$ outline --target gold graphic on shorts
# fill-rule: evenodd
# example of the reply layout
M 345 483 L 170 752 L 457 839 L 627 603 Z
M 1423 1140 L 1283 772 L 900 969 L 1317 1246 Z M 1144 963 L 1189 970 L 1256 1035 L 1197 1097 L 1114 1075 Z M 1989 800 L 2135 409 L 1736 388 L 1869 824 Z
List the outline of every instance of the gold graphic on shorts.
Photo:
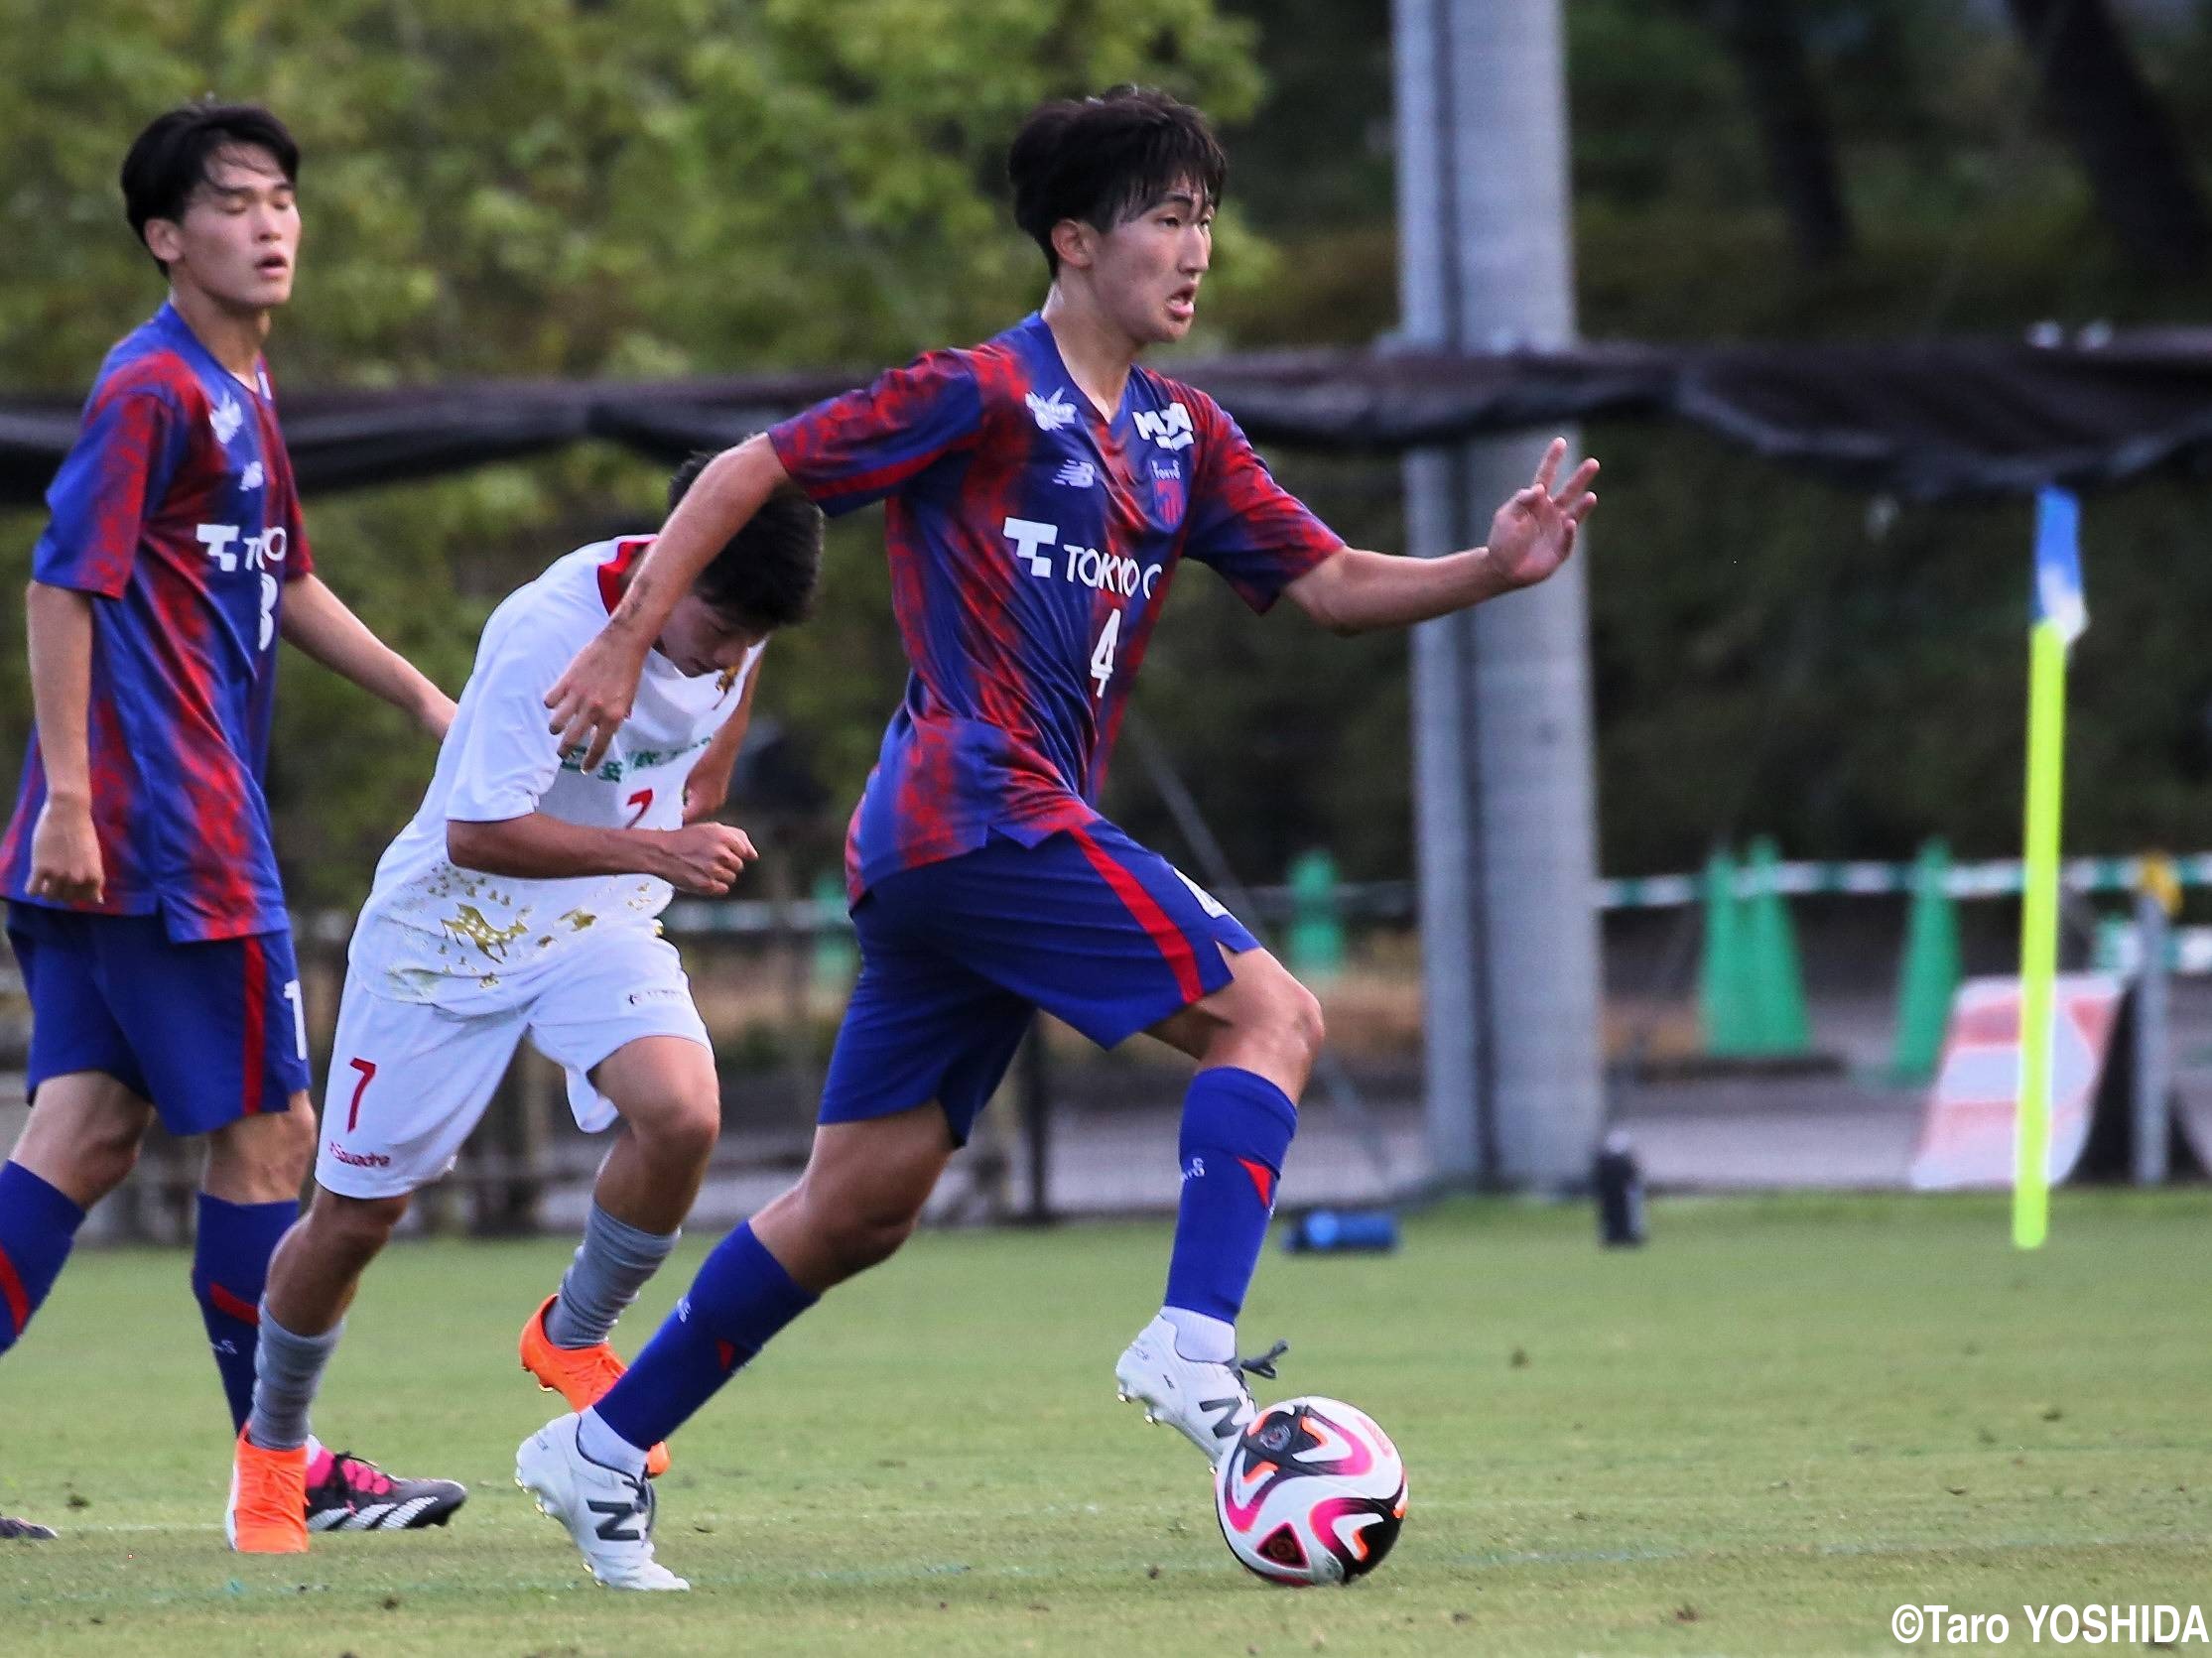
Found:
M 505 928 L 494 928 L 475 906 L 463 904 L 459 908 L 455 916 L 441 919 L 441 927 L 460 941 L 474 946 L 495 960 L 504 959 L 507 946 L 528 931 L 527 919 L 520 919 Z
M 595 924 L 597 917 L 593 914 L 578 908 L 565 913 L 557 919 L 570 923 L 574 932 L 582 932 Z

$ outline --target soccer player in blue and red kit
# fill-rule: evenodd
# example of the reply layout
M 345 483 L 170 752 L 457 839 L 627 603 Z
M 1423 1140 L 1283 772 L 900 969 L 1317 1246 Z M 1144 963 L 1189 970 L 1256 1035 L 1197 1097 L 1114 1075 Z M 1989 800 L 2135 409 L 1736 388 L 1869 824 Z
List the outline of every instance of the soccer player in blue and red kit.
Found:
M 1531 484 L 1498 509 L 1488 546 L 1425 561 L 1351 550 L 1273 480 L 1233 420 L 1205 395 L 1136 365 L 1139 354 L 1190 329 L 1227 164 L 1202 115 L 1162 94 L 1127 88 L 1035 111 L 1009 154 L 1016 220 L 1044 251 L 1052 283 L 1042 311 L 977 348 L 937 351 L 718 456 L 669 521 L 618 607 L 547 700 L 566 744 L 603 745 L 625 714 L 651 640 L 703 564 L 787 479 L 833 514 L 883 499 L 896 614 L 913 672 L 851 825 L 846 872 L 863 964 L 830 1064 L 811 1162 L 797 1184 L 716 1247 L 671 1319 L 592 1410 L 553 1421 L 520 1448 L 517 1475 L 568 1528 L 600 1582 L 649 1590 L 684 1586 L 653 1558 L 643 1458 L 819 1295 L 897 1249 L 1041 1006 L 1105 1047 L 1146 1031 L 1196 1060 L 1180 1126 L 1182 1192 L 1162 1310 L 1117 1361 L 1116 1387 L 1218 1462 L 1255 1411 L 1236 1355 L 1236 1322 L 1255 1265 L 1323 1023 L 1317 1001 L 1219 904 L 1100 815 L 1093 803 L 1137 666 L 1182 561 L 1209 565 L 1259 612 L 1283 596 L 1336 633 L 1420 622 L 1544 579 L 1570 555 L 1597 468 L 1586 460 L 1554 490 L 1566 445 L 1553 444 Z
M 134 142 L 120 173 L 128 219 L 169 282 L 169 303 L 110 351 L 86 404 L 80 434 L 48 493 L 52 521 L 35 550 L 26 616 L 36 723 L 0 855 L 8 934 L 31 1000 L 30 1120 L 0 1173 L 0 1354 L 13 1346 L 54 1285 L 85 1211 L 124 1179 L 150 1121 L 208 1142 L 191 1276 L 237 1432 L 252 1400 L 259 1301 L 271 1252 L 292 1221 L 316 1140 L 299 981 L 262 785 L 280 637 L 442 734 L 455 704 L 381 641 L 316 575 L 261 349 L 273 310 L 290 298 L 300 235 L 297 147 L 281 122 L 259 107 L 200 103 L 162 115 Z M 309 1524 L 325 1531 L 442 1522 L 465 1495 L 454 1482 L 397 1480 L 361 1459 L 316 1447 L 301 1448 L 310 1465 Z

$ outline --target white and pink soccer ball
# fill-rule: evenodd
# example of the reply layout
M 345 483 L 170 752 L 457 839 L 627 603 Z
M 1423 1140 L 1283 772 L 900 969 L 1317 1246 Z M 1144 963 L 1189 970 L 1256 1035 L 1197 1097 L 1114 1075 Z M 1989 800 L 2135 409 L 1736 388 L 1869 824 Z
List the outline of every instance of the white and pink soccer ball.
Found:
M 1226 1541 L 1240 1564 L 1266 1581 L 1292 1587 L 1351 1582 L 1378 1566 L 1394 1544 L 1405 1516 L 1407 1487 L 1403 1465 L 1388 1436 L 1363 1411 L 1337 1400 L 1308 1395 L 1270 1406 L 1256 1416 L 1215 1472 L 1217 1515 Z

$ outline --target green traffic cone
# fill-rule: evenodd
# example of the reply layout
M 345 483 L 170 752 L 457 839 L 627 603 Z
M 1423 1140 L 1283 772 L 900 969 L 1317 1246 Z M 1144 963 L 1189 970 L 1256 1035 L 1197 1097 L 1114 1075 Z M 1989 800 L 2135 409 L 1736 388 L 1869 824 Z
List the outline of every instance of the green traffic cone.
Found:
M 1706 1054 L 1718 1058 L 1742 1057 L 1757 1052 L 1757 1030 L 1750 995 L 1748 941 L 1742 902 L 1736 897 L 1736 862 L 1723 846 L 1711 854 L 1703 878 L 1703 910 L 1704 928 L 1699 976 L 1699 1016 Z
M 1345 934 L 1342 919 L 1337 866 L 1328 852 L 1317 849 L 1303 853 L 1293 861 L 1288 875 L 1294 915 L 1287 939 L 1289 965 L 1293 973 L 1302 979 L 1317 981 L 1333 978 L 1341 972 L 1345 957 Z
M 1900 973 L 1891 1075 L 1900 1082 L 1923 1082 L 1933 1077 L 1940 1058 L 1951 1006 L 1962 974 L 1956 904 L 1946 888 L 1951 861 L 1946 842 L 1939 837 L 1924 842 L 1914 868 L 1905 942 Z
M 1750 996 L 1756 1030 L 1756 1051 L 1766 1056 L 1799 1056 L 1809 1053 L 1811 1044 L 1801 964 L 1786 899 L 1776 888 L 1776 874 L 1780 861 L 1777 845 L 1771 836 L 1760 836 L 1752 842 L 1750 864 L 1755 886 L 1748 903 L 1748 961 Z

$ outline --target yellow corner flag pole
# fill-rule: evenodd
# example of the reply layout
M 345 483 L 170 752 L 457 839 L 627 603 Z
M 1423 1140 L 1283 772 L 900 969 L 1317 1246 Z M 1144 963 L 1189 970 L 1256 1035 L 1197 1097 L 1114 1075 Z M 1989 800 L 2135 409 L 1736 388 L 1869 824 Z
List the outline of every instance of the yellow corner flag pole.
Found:
M 2068 651 L 2087 623 L 2080 574 L 2078 501 L 2064 490 L 2044 489 L 2037 499 L 2034 618 L 2030 634 L 2030 679 L 2026 772 L 2020 980 L 2020 1078 L 2017 1113 L 2013 1237 L 2017 1248 L 2033 1249 L 2044 1243 L 2048 1227 L 2048 1160 L 2052 1034 L 2057 947 L 2065 699 Z

